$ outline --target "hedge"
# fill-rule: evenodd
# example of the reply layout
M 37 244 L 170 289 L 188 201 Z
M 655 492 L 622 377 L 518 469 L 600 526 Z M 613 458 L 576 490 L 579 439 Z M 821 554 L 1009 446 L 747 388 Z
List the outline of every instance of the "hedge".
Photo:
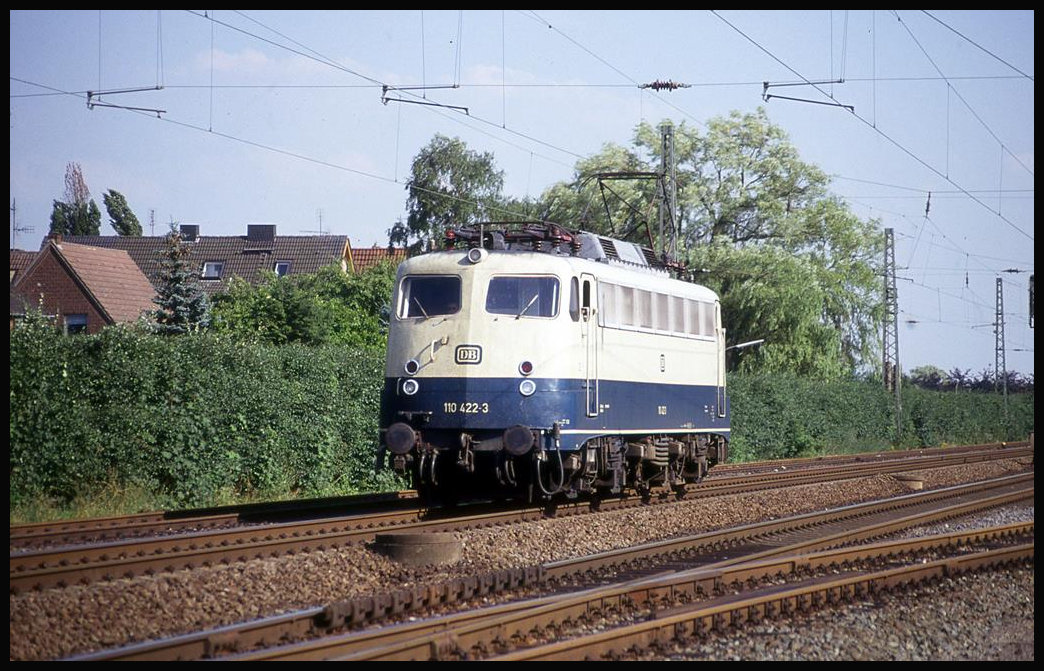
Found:
M 123 327 L 108 328 L 96 335 L 65 337 L 43 323 L 18 325 L 11 333 L 10 384 L 10 504 L 43 498 L 69 502 L 113 483 L 138 487 L 155 494 L 158 503 L 168 507 L 209 505 L 221 495 L 265 497 L 308 496 L 382 490 L 402 486 L 390 474 L 373 472 L 383 360 L 382 351 L 327 345 L 322 346 L 249 344 L 215 333 L 162 337 Z M 732 460 L 768 459 L 893 447 L 895 433 L 892 397 L 878 385 L 855 380 L 825 383 L 783 375 L 731 375 Z M 1033 394 L 1009 395 L 1006 411 L 1001 395 L 972 392 L 934 392 L 908 387 L 903 391 L 903 447 L 1025 439 L 1033 426 Z
M 734 460 L 772 459 L 835 453 L 1021 440 L 1026 440 L 1034 425 L 1034 393 L 1009 394 L 1006 404 L 1002 394 L 965 391 L 931 391 L 907 385 L 902 388 L 902 440 L 896 443 L 895 398 L 878 383 L 854 379 L 834 381 L 808 380 L 785 374 L 758 375 L 736 374 L 729 377 L 729 389 L 732 430 L 731 455 Z
M 171 506 L 205 505 L 220 492 L 298 495 L 367 491 L 396 485 L 387 475 L 378 478 L 373 469 L 383 352 L 332 346 L 246 344 L 215 334 L 162 337 L 111 327 L 97 335 L 65 337 L 44 326 L 24 326 L 12 331 L 10 401 L 10 496 L 12 503 L 31 497 L 47 497 L 67 501 L 109 483 L 133 484 L 158 493 Z

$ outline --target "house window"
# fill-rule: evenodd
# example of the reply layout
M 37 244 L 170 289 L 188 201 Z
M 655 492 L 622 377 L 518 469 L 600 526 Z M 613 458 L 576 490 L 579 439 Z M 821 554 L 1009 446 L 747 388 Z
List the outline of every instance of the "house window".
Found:
M 291 261 L 277 261 L 274 268 L 276 275 L 280 277 L 284 276 L 289 273 L 291 265 Z
M 85 333 L 87 330 L 87 314 L 67 314 L 64 318 L 64 328 L 66 336 L 80 333 Z
M 213 280 L 220 279 L 223 268 L 223 262 L 212 261 L 208 261 L 204 263 L 202 275 L 202 279 L 206 279 Z

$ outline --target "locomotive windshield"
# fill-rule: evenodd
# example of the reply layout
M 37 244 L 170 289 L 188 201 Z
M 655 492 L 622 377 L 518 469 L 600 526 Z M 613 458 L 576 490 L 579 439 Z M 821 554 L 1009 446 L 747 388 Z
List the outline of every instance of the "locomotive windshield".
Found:
M 461 281 L 459 276 L 426 276 L 418 275 L 406 277 L 403 281 L 400 291 L 400 298 L 398 314 L 400 318 L 425 317 L 453 314 L 459 311 L 461 303 Z
M 486 311 L 490 313 L 510 315 L 519 318 L 524 316 L 531 317 L 553 317 L 557 315 L 558 306 L 559 284 L 558 278 L 553 276 L 502 276 L 491 278 L 486 296 Z

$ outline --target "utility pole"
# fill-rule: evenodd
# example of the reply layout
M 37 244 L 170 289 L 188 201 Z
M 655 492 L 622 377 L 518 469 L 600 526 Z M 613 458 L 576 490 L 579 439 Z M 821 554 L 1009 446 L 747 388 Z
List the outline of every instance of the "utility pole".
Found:
M 996 306 L 995 329 L 995 392 L 999 385 L 1003 387 L 1005 414 L 1007 414 L 1007 382 L 1005 352 L 1003 293 L 1002 278 L 996 277 Z
M 674 260 L 677 254 L 678 225 L 677 218 L 676 164 L 673 125 L 665 122 L 661 127 L 661 172 L 660 187 L 658 198 L 660 202 L 659 215 L 659 230 L 661 253 Z M 665 231 L 665 219 L 671 228 L 671 238 L 669 247 L 666 246 L 664 235 Z
M 885 228 L 885 258 L 884 265 L 885 301 L 883 339 L 883 376 L 885 389 L 894 393 L 895 403 L 896 435 L 896 444 L 900 444 L 902 432 L 901 377 L 901 369 L 899 361 L 898 328 L 898 305 L 895 270 L 894 229 Z
M 1029 303 L 1028 307 L 1029 313 L 1029 327 L 1034 329 L 1034 274 L 1031 274 L 1029 280 Z

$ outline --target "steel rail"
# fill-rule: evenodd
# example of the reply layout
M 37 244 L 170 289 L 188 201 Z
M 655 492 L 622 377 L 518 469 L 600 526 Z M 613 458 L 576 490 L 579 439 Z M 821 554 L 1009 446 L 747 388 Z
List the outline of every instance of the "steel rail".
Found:
M 554 612 L 553 603 L 565 603 L 569 599 L 585 599 L 606 602 L 616 597 L 606 595 L 606 587 L 568 596 L 505 605 L 377 630 L 330 637 L 274 650 L 247 654 L 242 658 L 321 659 L 354 651 L 367 650 L 380 646 L 390 655 L 389 641 L 399 640 L 401 659 L 421 654 L 418 650 L 438 655 L 445 649 L 443 634 L 464 646 L 463 633 L 469 626 L 479 630 L 484 626 L 478 622 L 492 618 L 520 618 L 525 611 L 545 606 L 549 614 Z M 354 608 L 351 602 L 194 634 L 78 657 L 82 659 L 194 659 L 212 657 L 224 651 L 248 649 L 265 641 L 325 634 L 332 628 L 352 622 L 358 611 L 370 607 Z M 748 580 L 759 565 L 782 566 L 796 562 L 793 558 L 765 561 L 768 557 L 810 552 L 815 549 L 843 542 L 877 537 L 932 520 L 964 515 L 978 508 L 993 507 L 1032 496 L 1032 478 L 1024 476 L 1003 477 L 1004 485 L 1030 483 L 1023 491 L 994 496 L 972 503 L 964 503 L 898 519 L 865 524 L 846 533 L 823 534 L 817 539 L 805 539 L 755 554 L 745 553 L 685 572 L 671 571 L 670 579 L 679 584 L 688 584 L 689 576 L 706 576 L 737 563 L 743 565 L 720 574 L 722 580 Z M 879 548 L 892 553 L 901 552 L 919 541 L 893 541 L 872 546 L 807 555 L 799 560 L 806 564 L 845 552 L 864 558 Z M 925 545 L 969 540 L 1027 532 L 1033 525 L 1013 525 L 1008 529 L 958 533 L 935 537 L 935 541 L 920 541 Z M 644 576 L 626 583 L 652 593 L 682 589 L 677 587 L 666 587 L 662 580 Z M 438 598 L 459 588 L 429 588 L 427 594 L 412 595 L 432 606 L 444 602 Z M 389 612 L 398 612 L 395 602 L 404 609 L 409 606 L 410 595 L 389 596 L 383 599 Z M 907 496 L 902 498 L 940 501 L 936 491 Z M 796 516 L 790 526 L 808 528 L 809 515 Z M 541 579 L 563 570 L 560 562 L 558 567 L 545 565 Z M 846 506 L 840 515 L 849 520 L 855 511 Z M 951 489 L 982 490 L 981 483 Z M 585 571 L 581 563 L 575 563 L 572 572 Z M 509 629 L 509 624 L 500 623 L 498 631 Z M 762 535 L 757 528 L 751 528 L 752 535 Z M 604 565 L 604 558 L 596 556 L 595 560 Z M 724 530 L 718 535 L 727 536 L 731 531 Z M 887 502 L 876 502 L 882 508 Z
M 371 516 L 354 516 L 257 526 L 230 530 L 224 529 L 143 539 L 135 539 L 82 546 L 54 548 L 10 554 L 10 593 L 16 594 L 24 590 L 66 586 L 145 574 L 278 556 L 290 552 L 321 550 L 374 540 L 377 533 L 393 527 L 398 530 L 442 532 L 512 523 L 542 517 L 545 511 L 537 508 L 512 508 L 506 511 L 443 519 L 419 519 L 424 510 L 413 508 Z M 814 473 L 795 471 L 720 481 L 697 490 L 700 497 L 719 496 L 781 486 L 794 486 L 836 479 L 860 477 L 868 474 L 907 470 L 901 461 L 839 469 L 816 469 Z M 570 503 L 558 510 L 572 514 L 583 514 L 585 503 Z M 638 498 L 606 502 L 607 506 L 640 505 Z M 961 462 L 988 460 L 990 456 L 981 454 L 961 456 Z M 938 467 L 938 461 L 918 461 L 918 469 Z M 1015 450 L 1010 455 L 1022 455 L 1022 450 Z M 953 463 L 944 459 L 944 466 Z

